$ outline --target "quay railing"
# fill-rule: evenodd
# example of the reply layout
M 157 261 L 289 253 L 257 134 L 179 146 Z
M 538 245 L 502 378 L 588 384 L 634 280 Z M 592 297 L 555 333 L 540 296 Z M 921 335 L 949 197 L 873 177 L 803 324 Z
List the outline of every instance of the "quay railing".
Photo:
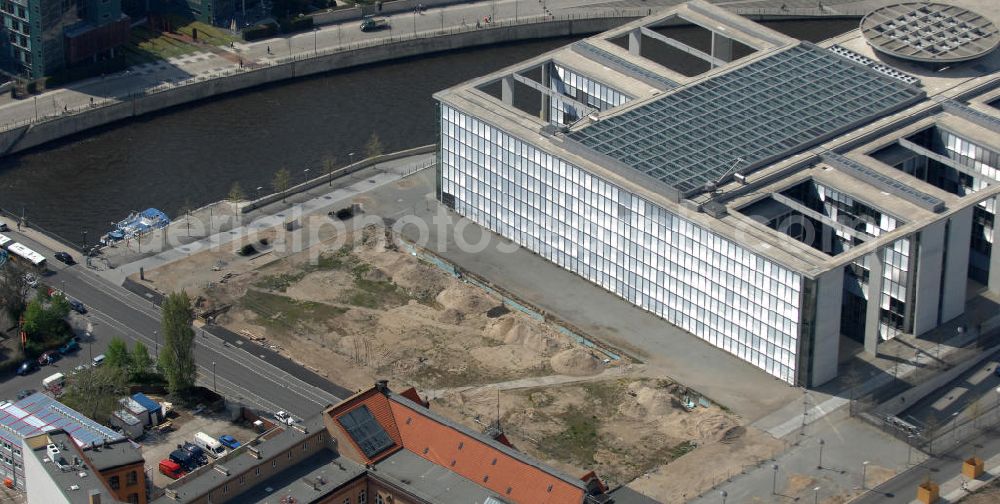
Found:
M 515 19 L 499 20 L 479 25 L 464 23 L 460 25 L 413 32 L 403 35 L 393 35 L 312 50 L 293 52 L 288 56 L 273 57 L 257 62 L 244 62 L 242 67 L 235 67 L 207 75 L 199 75 L 149 86 L 138 87 L 131 91 L 104 98 L 92 99 L 91 103 L 40 114 L 37 102 L 34 117 L 6 123 L 0 125 L 0 133 L 26 126 L 61 119 L 91 110 L 102 108 L 149 96 L 205 81 L 247 74 L 302 61 L 321 58 L 335 54 L 420 40 L 473 32 L 509 29 L 513 27 L 579 20 L 608 19 L 633 19 L 648 15 L 651 9 L 623 9 L 592 12 L 564 14 L 520 16 Z M 406 15 L 392 16 L 397 22 L 396 32 L 405 30 L 405 21 L 397 21 Z M 115 75 L 103 78 L 110 79 L 130 75 L 131 68 Z M 48 102 L 43 107 L 48 108 Z

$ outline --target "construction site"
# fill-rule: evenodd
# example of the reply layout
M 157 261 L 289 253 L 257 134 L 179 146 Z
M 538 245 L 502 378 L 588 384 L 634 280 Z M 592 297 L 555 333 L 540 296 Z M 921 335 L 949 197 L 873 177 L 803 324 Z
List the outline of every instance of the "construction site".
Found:
M 294 225 L 260 229 L 230 246 L 203 251 L 132 277 L 163 294 L 184 289 L 193 300 L 198 318 L 227 328 L 256 344 L 275 351 L 349 389 L 361 389 L 380 377 L 424 391 L 437 410 L 475 429 L 492 432 L 502 431 L 515 447 L 574 475 L 595 469 L 612 486 L 642 478 L 657 487 L 658 497 L 667 500 L 670 495 L 695 495 L 728 475 L 767 459 L 780 449 L 781 443 L 743 424 L 739 416 L 684 385 L 661 377 L 666 373 L 600 342 L 599 335 L 584 335 L 476 279 L 378 225 L 362 225 L 363 218 L 334 213 L 304 217 Z M 714 457 L 710 472 L 703 465 Z M 295 247 L 306 235 L 308 244 Z

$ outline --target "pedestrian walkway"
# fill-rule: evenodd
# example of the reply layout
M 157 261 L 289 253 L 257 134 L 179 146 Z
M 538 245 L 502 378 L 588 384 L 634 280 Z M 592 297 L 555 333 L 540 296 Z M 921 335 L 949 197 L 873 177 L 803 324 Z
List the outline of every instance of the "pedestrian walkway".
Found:
M 123 244 L 105 249 L 107 258 L 113 267 L 97 271 L 100 275 L 117 285 L 121 285 L 128 276 L 176 261 L 205 250 L 221 248 L 244 238 L 248 234 L 283 225 L 291 218 L 300 219 L 319 214 L 323 214 L 341 207 L 357 194 L 394 182 L 413 171 L 414 167 L 426 167 L 434 154 L 421 154 L 375 165 L 361 172 L 331 181 L 330 186 L 320 185 L 310 190 L 287 196 L 285 201 L 268 205 L 247 214 L 233 213 L 232 204 L 225 202 L 210 205 L 174 220 L 166 230 L 158 230 L 146 236 L 146 252 L 142 251 L 138 242 Z M 195 231 L 192 239 L 186 239 L 192 227 Z M 224 207 L 230 207 L 227 212 L 220 211 Z M 133 254 L 130 247 L 137 247 Z

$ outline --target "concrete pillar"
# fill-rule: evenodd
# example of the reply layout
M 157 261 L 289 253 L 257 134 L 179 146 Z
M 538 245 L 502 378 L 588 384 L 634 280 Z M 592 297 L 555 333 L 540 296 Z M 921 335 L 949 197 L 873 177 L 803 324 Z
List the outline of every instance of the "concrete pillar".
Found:
M 551 118 L 551 107 L 550 103 L 551 99 L 549 95 L 541 92 L 541 106 L 540 117 L 544 122 L 549 122 Z M 541 66 L 541 81 L 543 85 L 549 88 L 552 88 L 551 75 L 551 65 L 547 63 Z
M 911 331 L 916 337 L 938 326 L 939 309 L 941 300 L 941 274 L 944 260 L 945 232 L 947 219 L 943 219 L 922 229 L 916 234 L 917 250 L 914 288 L 913 327 Z
M 818 386 L 836 377 L 838 369 L 841 314 L 844 283 L 844 268 L 836 268 L 825 273 L 816 279 L 816 307 L 814 322 L 812 349 L 812 370 L 809 386 L 813 387 Z
M 712 56 L 723 61 L 730 62 L 733 58 L 733 43 L 732 39 L 714 32 L 713 31 L 711 41 L 711 56 Z
M 506 105 L 513 105 L 513 90 L 514 80 L 512 76 L 506 76 L 501 79 L 501 101 Z
M 988 289 L 994 293 L 1000 293 L 1000 249 L 1000 221 L 995 216 L 992 233 L 992 245 L 989 261 L 989 266 Z M 1000 198 L 994 198 L 994 212 L 996 212 L 1000 203 Z
M 631 30 L 628 34 L 628 49 L 630 54 L 639 56 L 641 53 L 641 48 L 642 34 L 639 28 Z
M 876 355 L 879 342 L 879 328 L 883 282 L 883 266 L 884 254 L 883 249 L 879 249 L 868 255 L 869 274 L 866 318 L 864 340 L 865 351 L 872 355 Z
M 940 324 L 947 322 L 964 313 L 966 293 L 973 211 L 973 206 L 971 205 L 953 214 L 949 221 L 945 254 L 940 320 Z

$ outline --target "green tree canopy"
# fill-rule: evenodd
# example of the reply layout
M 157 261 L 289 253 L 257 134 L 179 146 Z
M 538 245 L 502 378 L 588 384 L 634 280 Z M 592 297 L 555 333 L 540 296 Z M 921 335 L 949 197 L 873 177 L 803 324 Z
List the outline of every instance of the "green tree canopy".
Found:
M 128 390 L 126 375 L 121 369 L 110 366 L 102 366 L 84 370 L 69 378 L 68 382 L 60 401 L 90 418 L 101 423 L 108 423 L 113 412 L 118 408 L 118 401 L 127 394 Z
M 106 364 L 111 367 L 115 367 L 121 371 L 127 373 L 132 369 L 131 356 L 126 342 L 122 338 L 115 336 L 109 342 L 105 352 L 106 360 Z
M 182 398 L 194 386 L 197 372 L 193 351 L 195 334 L 192 327 L 193 315 L 190 299 L 186 293 L 182 291 L 173 293 L 167 296 L 162 305 L 161 322 L 163 338 L 163 347 L 159 355 L 160 364 L 168 384 L 168 388 L 172 395 Z
M 148 347 L 140 341 L 136 341 L 133 346 L 131 354 L 131 358 L 130 362 L 131 366 L 130 376 L 133 381 L 143 381 L 145 378 L 154 373 L 154 362 L 148 351 Z

